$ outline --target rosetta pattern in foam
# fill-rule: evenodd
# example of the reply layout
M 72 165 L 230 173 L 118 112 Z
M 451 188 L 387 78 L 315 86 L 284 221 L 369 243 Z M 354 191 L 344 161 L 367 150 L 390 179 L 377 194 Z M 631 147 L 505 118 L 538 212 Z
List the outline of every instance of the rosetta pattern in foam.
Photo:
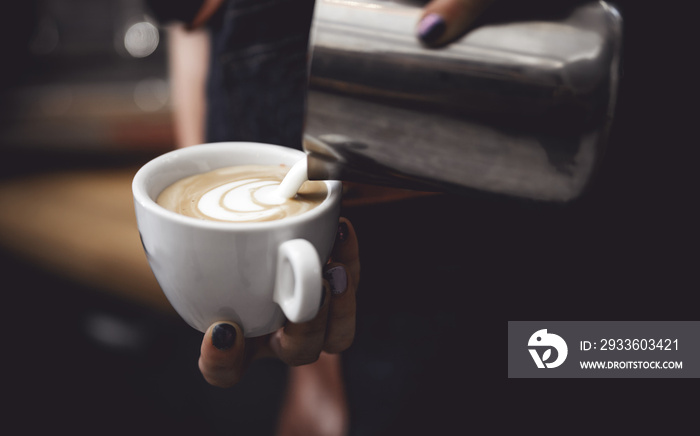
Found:
M 158 196 L 157 203 L 167 209 L 183 215 L 206 220 L 233 222 L 253 222 L 277 220 L 303 213 L 314 208 L 326 198 L 327 192 L 324 182 L 312 181 L 303 183 L 296 195 L 291 198 L 282 197 L 278 191 L 286 175 L 291 172 L 286 165 L 242 165 L 222 168 L 184 178 L 167 187 Z
M 229 183 L 211 190 L 204 194 L 200 199 L 197 205 L 198 210 L 203 214 L 218 220 L 239 222 L 244 221 L 258 221 L 282 213 L 285 208 L 283 203 L 274 201 L 274 197 L 265 194 L 265 188 L 273 190 L 280 183 L 273 181 L 254 179 Z

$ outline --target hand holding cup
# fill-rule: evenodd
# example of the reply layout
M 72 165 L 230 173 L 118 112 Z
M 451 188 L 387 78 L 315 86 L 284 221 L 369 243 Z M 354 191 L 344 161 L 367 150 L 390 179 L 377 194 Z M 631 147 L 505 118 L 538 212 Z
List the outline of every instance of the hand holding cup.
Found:
M 255 201 L 242 208 L 242 216 L 250 212 L 257 218 L 232 223 L 212 217 L 197 217 L 167 209 L 157 202 L 161 194 L 174 183 L 227 167 L 270 166 L 292 166 L 306 156 L 303 152 L 279 146 L 255 143 L 218 143 L 190 147 L 165 154 L 146 164 L 135 176 L 133 186 L 137 222 L 148 261 L 163 291 L 175 309 L 188 324 L 205 333 L 202 355 L 202 371 L 213 383 L 219 384 L 207 362 L 217 362 L 217 351 L 236 358 L 223 367 L 240 369 L 255 357 L 276 356 L 293 366 L 314 361 L 322 350 L 337 352 L 348 347 L 354 335 L 355 308 L 354 293 L 359 277 L 356 240 L 351 225 L 345 220 L 339 221 L 341 186 L 339 181 L 313 182 L 323 184 L 323 189 L 314 193 L 309 209 L 291 207 L 292 214 L 271 217 L 254 209 L 259 206 Z M 238 215 L 241 204 L 234 191 L 232 206 L 223 198 L 213 202 Z M 324 269 L 326 280 L 321 279 Z

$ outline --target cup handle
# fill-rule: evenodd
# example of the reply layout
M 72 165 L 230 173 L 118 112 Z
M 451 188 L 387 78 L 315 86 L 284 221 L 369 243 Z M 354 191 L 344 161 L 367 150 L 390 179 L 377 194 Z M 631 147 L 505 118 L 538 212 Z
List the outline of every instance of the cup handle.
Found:
M 314 246 L 305 239 L 293 239 L 281 244 L 278 251 L 277 274 L 275 284 L 273 299 L 281 308 L 287 318 L 292 322 L 297 323 L 309 321 L 315 317 L 319 309 L 322 289 L 321 262 Z

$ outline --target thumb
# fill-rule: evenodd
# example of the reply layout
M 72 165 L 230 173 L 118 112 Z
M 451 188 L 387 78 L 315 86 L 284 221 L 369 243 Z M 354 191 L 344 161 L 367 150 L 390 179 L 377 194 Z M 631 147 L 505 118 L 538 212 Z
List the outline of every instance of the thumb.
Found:
M 464 34 L 473 23 L 494 0 L 433 0 L 424 7 L 417 29 L 418 38 L 425 44 L 429 46 L 441 46 L 450 43 Z
M 238 325 L 226 322 L 220 322 L 210 326 L 203 337 L 199 362 L 199 368 L 206 381 L 215 386 L 222 387 L 230 387 L 238 383 L 244 373 L 245 341 L 242 331 Z

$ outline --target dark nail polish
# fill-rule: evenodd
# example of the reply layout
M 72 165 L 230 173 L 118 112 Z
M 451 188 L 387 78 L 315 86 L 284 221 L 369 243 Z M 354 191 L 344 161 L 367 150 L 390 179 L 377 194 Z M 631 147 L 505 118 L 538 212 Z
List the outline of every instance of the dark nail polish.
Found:
M 446 24 L 444 20 L 439 14 L 431 13 L 423 18 L 418 25 L 418 36 L 425 44 L 431 44 L 437 41 L 442 36 L 446 29 Z
M 349 229 L 347 223 L 343 222 L 340 222 L 338 226 L 336 238 L 341 243 L 346 241 L 349 235 Z
M 331 292 L 335 295 L 341 294 L 345 292 L 347 288 L 347 277 L 345 269 L 343 266 L 336 266 L 326 271 L 324 274 L 325 279 L 328 281 L 331 289 Z
M 217 349 L 222 350 L 226 350 L 230 348 L 235 344 L 237 333 L 235 327 L 230 324 L 222 323 L 215 326 L 212 331 L 212 343 Z

